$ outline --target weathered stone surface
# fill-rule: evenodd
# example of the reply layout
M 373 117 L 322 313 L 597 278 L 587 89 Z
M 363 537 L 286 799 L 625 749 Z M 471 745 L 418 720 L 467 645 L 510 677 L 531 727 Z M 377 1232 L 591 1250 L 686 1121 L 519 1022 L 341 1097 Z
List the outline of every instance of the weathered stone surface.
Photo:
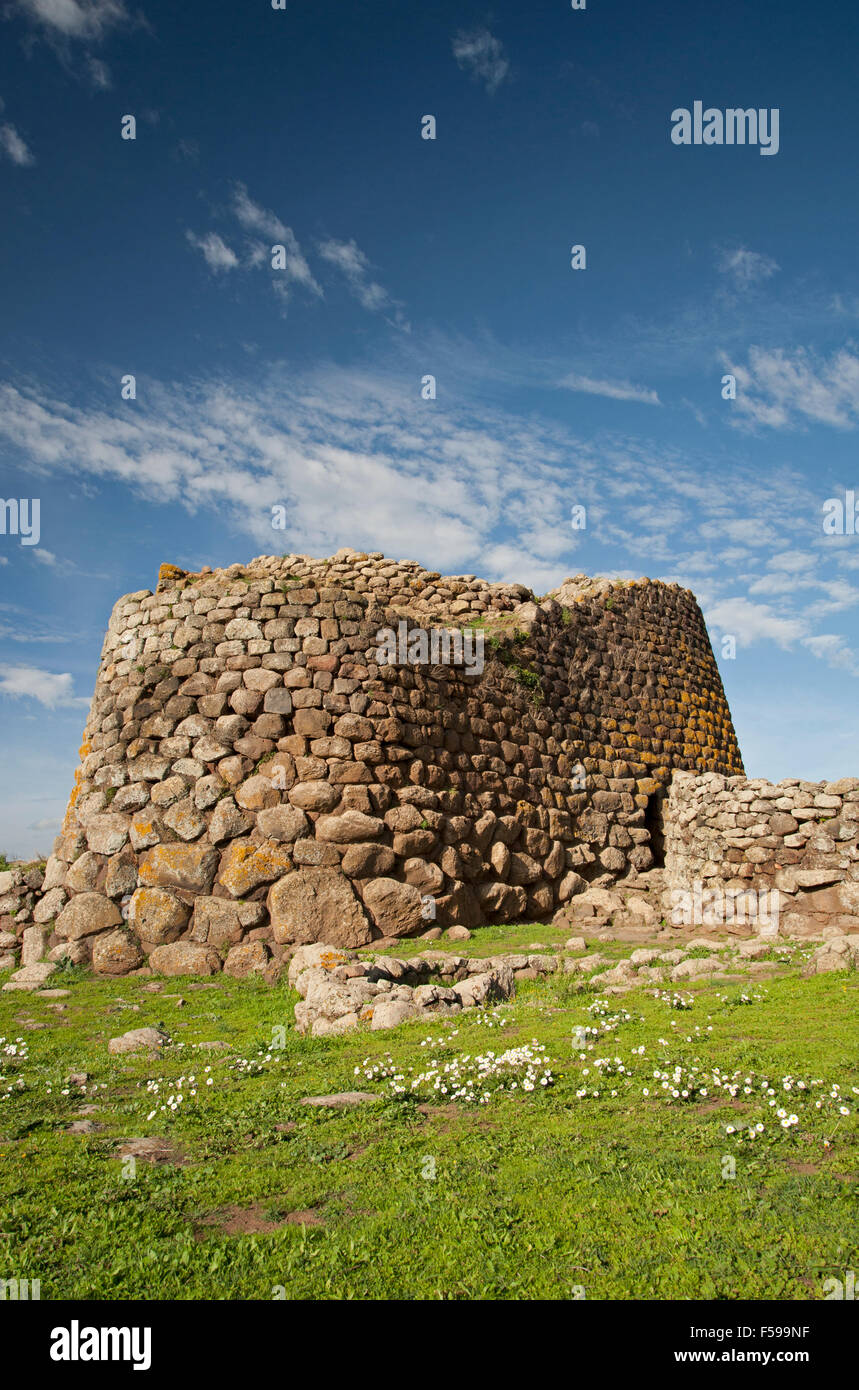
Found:
M 158 945 L 176 940 L 185 929 L 191 915 L 191 907 L 167 889 L 142 887 L 136 890 L 129 903 L 127 921 L 147 944 Z
M 2 987 L 4 991 L 11 992 L 18 991 L 31 992 L 41 988 L 54 972 L 57 967 L 56 963 L 51 961 L 41 961 L 26 966 L 16 971 L 11 978 Z
M 252 815 L 238 807 L 232 797 L 225 797 L 217 803 L 210 820 L 208 830 L 208 838 L 212 844 L 219 845 L 231 839 L 245 835 L 253 828 L 254 820 Z
M 64 906 L 69 897 L 63 888 L 56 887 L 45 894 L 36 905 L 33 916 L 36 923 L 47 923 L 56 917 Z
M 396 858 L 392 850 L 387 846 L 378 844 L 359 844 L 351 844 L 344 854 L 341 863 L 342 870 L 349 878 L 358 879 L 389 875 L 396 865 Z
M 347 965 L 353 958 L 351 954 L 323 943 L 312 943 L 298 946 L 290 959 L 288 971 L 288 983 L 294 988 L 299 976 L 308 969 L 331 971 L 338 967 Z
M 317 812 L 327 812 L 333 810 L 339 802 L 341 793 L 338 789 L 327 782 L 319 780 L 311 780 L 299 784 L 291 788 L 288 795 L 292 805 L 304 811 Z
M 108 1041 L 108 1051 L 112 1056 L 144 1051 L 152 1053 L 156 1053 L 170 1042 L 170 1037 L 166 1032 L 159 1028 L 148 1026 L 131 1030 Z
M 408 1019 L 417 1015 L 419 1011 L 417 1006 L 412 1000 L 394 999 L 382 996 L 373 1006 L 370 1021 L 370 1026 L 373 1031 L 377 1031 L 397 1026 Z
M 56 934 L 60 937 L 72 941 L 122 924 L 122 916 L 116 904 L 104 895 L 93 892 L 84 892 L 73 897 L 60 912 L 55 923 Z
M 120 854 L 109 859 L 106 870 L 103 890 L 106 895 L 113 899 L 125 897 L 133 893 L 138 885 L 138 879 L 136 858 L 130 850 L 125 850 Z
M 49 927 L 34 925 L 24 929 L 22 940 L 21 959 L 21 965 L 26 966 L 37 963 L 45 957 L 48 940 L 51 934 Z
M 85 830 L 88 849 L 94 853 L 109 855 L 118 853 L 127 842 L 129 831 L 129 819 L 123 815 L 106 813 L 95 817 L 88 822 Z
M 263 974 L 267 967 L 270 959 L 270 952 L 263 942 L 255 941 L 233 945 L 229 951 L 223 966 L 224 973 L 239 978 L 244 978 L 252 974 Z
M 695 979 L 710 974 L 717 974 L 723 971 L 725 967 L 717 960 L 711 957 L 695 958 L 682 961 L 671 970 L 671 979 L 675 981 L 686 979 Z
M 251 811 L 257 811 L 276 806 L 280 803 L 280 793 L 267 777 L 260 775 L 256 775 L 243 782 L 236 792 L 236 802 L 242 808 Z
M 127 931 L 118 930 L 98 936 L 93 942 L 92 965 L 95 973 L 113 976 L 124 975 L 137 968 L 143 963 L 144 957 L 137 940 Z
M 219 953 L 211 947 L 187 941 L 179 941 L 171 944 L 159 945 L 149 954 L 149 964 L 152 970 L 158 973 L 170 976 L 181 975 L 210 975 L 220 971 L 222 963 Z
M 243 897 L 258 887 L 274 880 L 290 871 L 294 865 L 290 849 L 273 841 L 267 841 L 258 846 L 251 841 L 244 840 L 232 842 L 222 856 L 218 879 L 233 897 Z
M 173 843 L 158 845 L 142 854 L 139 869 L 139 880 L 145 886 L 171 887 L 199 893 L 207 893 L 212 885 L 219 860 L 218 850 L 204 844 L 189 845 Z
M 67 870 L 66 879 L 68 890 L 74 893 L 92 892 L 96 890 L 99 876 L 101 870 L 102 860 L 93 852 L 86 850 L 79 857 Z
M 257 817 L 257 827 L 262 835 L 277 843 L 292 843 L 305 834 L 308 829 L 308 818 L 299 808 L 289 805 L 277 805 L 260 811 Z
M 200 896 L 195 899 L 193 914 L 193 922 L 189 936 L 196 942 L 217 947 L 228 944 L 232 945 L 241 941 L 245 929 L 241 919 L 240 905 L 228 899 L 208 896 Z
M 401 883 L 389 878 L 374 878 L 363 884 L 363 901 L 375 925 L 384 936 L 397 937 L 413 934 L 426 926 L 423 916 L 421 894 L 412 885 Z
M 348 844 L 370 840 L 380 835 L 384 828 L 382 821 L 356 810 L 346 810 L 338 815 L 321 815 L 316 823 L 315 834 L 318 839 L 339 844 Z
M 314 942 L 322 942 L 339 947 L 357 947 L 368 943 L 375 933 L 349 881 L 343 873 L 334 868 L 302 868 L 281 878 L 269 891 L 267 901 L 275 942 L 304 944 Z

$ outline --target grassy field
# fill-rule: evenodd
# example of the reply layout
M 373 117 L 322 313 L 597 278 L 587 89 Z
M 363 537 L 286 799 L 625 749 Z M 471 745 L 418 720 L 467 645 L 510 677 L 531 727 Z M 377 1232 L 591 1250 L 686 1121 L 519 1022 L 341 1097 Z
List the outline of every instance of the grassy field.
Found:
M 772 965 L 772 978 L 711 979 L 683 990 L 692 1007 L 678 1009 L 651 989 L 602 1000 L 564 975 L 521 984 L 511 1005 L 381 1032 L 311 1040 L 292 1031 L 294 991 L 231 979 L 96 982 L 74 972 L 50 982 L 70 990 L 64 998 L 0 992 L 0 1278 L 40 1279 L 42 1299 L 534 1299 L 822 1299 L 825 1280 L 857 1268 L 857 1105 L 859 1082 L 859 973 L 800 978 L 797 962 Z M 131 1028 L 161 1022 L 174 1041 L 160 1056 L 109 1057 L 106 1040 Z M 468 952 L 556 944 L 549 929 L 532 926 L 477 932 Z M 353 1089 L 376 1093 L 379 1099 L 346 1109 L 309 1107 L 301 1098 Z M 157 1163 L 123 1153 L 130 1140 L 157 1138 Z M 633 947 L 601 942 L 599 950 L 619 958 Z

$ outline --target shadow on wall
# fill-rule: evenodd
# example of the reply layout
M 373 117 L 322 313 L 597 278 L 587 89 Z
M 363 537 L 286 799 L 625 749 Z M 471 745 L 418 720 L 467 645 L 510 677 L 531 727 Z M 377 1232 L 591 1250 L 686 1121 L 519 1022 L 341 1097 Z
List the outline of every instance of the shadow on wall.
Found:
M 663 868 L 665 864 L 665 841 L 663 817 L 664 790 L 660 789 L 649 796 L 645 810 L 645 817 L 644 824 L 649 834 L 650 846 L 653 857 L 653 868 Z

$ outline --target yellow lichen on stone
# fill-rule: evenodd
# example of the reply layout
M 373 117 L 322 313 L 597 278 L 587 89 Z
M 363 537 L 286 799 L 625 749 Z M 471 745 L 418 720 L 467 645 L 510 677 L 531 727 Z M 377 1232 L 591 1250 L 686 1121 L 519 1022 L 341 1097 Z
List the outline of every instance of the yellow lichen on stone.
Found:
M 172 564 L 164 562 L 160 565 L 158 575 L 157 588 L 159 589 L 167 587 L 178 580 L 184 578 L 187 572 Z

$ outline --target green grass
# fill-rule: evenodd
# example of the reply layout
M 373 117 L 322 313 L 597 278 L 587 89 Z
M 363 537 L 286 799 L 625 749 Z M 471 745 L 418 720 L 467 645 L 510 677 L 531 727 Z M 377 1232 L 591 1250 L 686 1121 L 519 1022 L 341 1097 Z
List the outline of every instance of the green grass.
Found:
M 750 1006 L 736 1007 L 737 982 L 681 983 L 694 1007 L 678 1013 L 641 988 L 606 1005 L 632 1014 L 580 1061 L 571 1030 L 598 1022 L 570 975 L 520 985 L 517 1000 L 497 1011 L 327 1039 L 302 1038 L 291 1030 L 295 992 L 250 981 L 163 980 L 156 994 L 140 978 L 100 983 L 70 972 L 61 983 L 71 993 L 58 1001 L 31 994 L 0 994 L 0 1037 L 25 1039 L 30 1056 L 21 1062 L 0 1056 L 0 1095 L 20 1075 L 27 1087 L 0 1101 L 0 1276 L 41 1279 L 42 1299 L 270 1299 L 282 1288 L 287 1298 L 567 1299 L 578 1285 L 597 1299 L 822 1299 L 824 1279 L 856 1267 L 856 1119 L 804 1106 L 796 1129 L 773 1127 L 754 1144 L 725 1130 L 761 1113 L 760 1101 L 740 1096 L 675 1105 L 653 1095 L 652 1070 L 666 1061 L 748 1070 L 778 1082 L 788 1072 L 840 1083 L 848 1103 L 859 1080 L 859 973 L 801 978 L 794 966 L 775 965 L 772 979 L 742 977 L 742 989 L 764 997 Z M 448 1038 L 449 1056 L 497 1051 L 539 1040 L 552 1064 L 553 1086 L 495 1095 L 487 1105 L 390 1097 L 344 1112 L 304 1107 L 302 1096 L 355 1088 L 384 1093 L 388 1083 L 361 1070 L 392 1055 L 400 1071 L 426 1066 L 428 1036 Z M 107 1039 L 129 1029 L 161 1021 L 175 1042 L 160 1058 L 107 1056 Z M 487 928 L 455 949 L 466 955 L 550 941 L 552 928 Z M 185 1155 L 183 1164 L 122 1166 L 119 1142 L 146 1134 L 166 1139 Z M 619 1055 L 634 1072 L 614 1098 L 604 1077 L 599 1099 L 575 1097 L 595 1056 Z M 207 1068 L 214 1079 L 178 1110 L 146 1119 L 169 1085 Z M 86 1103 L 101 1129 L 82 1137 L 64 1132 Z M 255 1057 L 280 1036 L 286 1045 L 254 1072 L 230 1064 Z M 85 1093 L 66 1078 L 79 1069 L 90 1073 Z M 599 942 L 603 954 L 628 954 L 632 946 Z M 195 1045 L 212 1039 L 229 1045 L 229 1051 L 206 1051 Z M 736 1177 L 722 1177 L 726 1155 L 735 1161 Z M 162 1078 L 155 1100 L 144 1084 Z

